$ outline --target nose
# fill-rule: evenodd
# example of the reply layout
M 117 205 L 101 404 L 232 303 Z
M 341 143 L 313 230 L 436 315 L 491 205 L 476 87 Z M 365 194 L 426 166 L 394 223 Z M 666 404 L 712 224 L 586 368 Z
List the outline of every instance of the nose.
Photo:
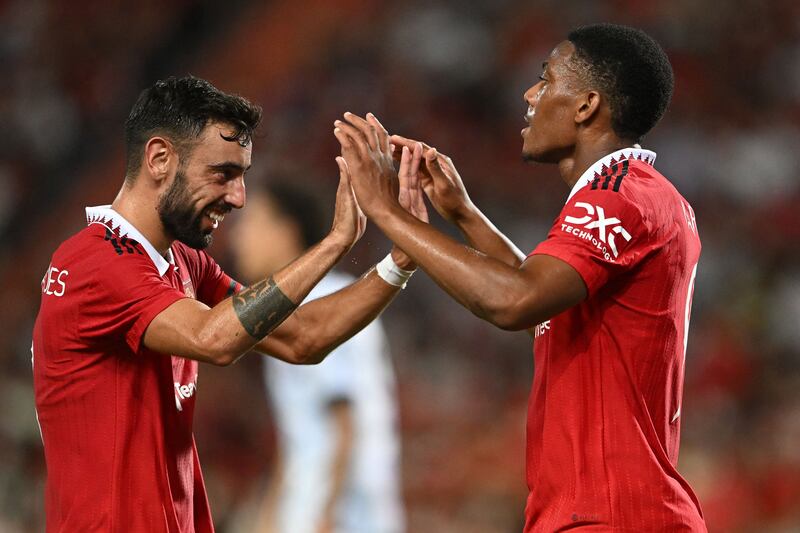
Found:
M 226 203 L 234 208 L 239 209 L 244 208 L 246 201 L 246 191 L 244 181 L 244 177 L 239 177 L 228 181 L 226 193 L 224 199 Z
M 543 81 L 539 81 L 534 85 L 532 86 L 524 93 L 523 98 L 526 104 L 534 106 L 536 102 L 536 98 L 540 91 L 540 87 Z

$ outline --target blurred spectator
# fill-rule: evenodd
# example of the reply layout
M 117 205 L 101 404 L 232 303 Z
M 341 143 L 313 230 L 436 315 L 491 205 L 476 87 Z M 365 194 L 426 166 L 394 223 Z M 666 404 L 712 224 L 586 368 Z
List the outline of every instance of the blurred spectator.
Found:
M 257 531 L 275 531 L 279 533 L 399 533 L 404 530 L 399 480 L 399 439 L 396 413 L 395 380 L 387 342 L 380 320 L 376 320 L 355 336 L 330 353 L 326 360 L 315 366 L 294 366 L 272 358 L 264 358 L 266 384 L 277 425 L 280 464 L 270 483 Z M 325 236 L 327 220 L 316 197 L 309 191 L 286 182 L 271 182 L 256 190 L 252 186 L 248 192 L 248 208 L 240 215 L 232 245 L 235 262 L 244 282 L 251 283 L 278 271 Z M 353 280 L 351 276 L 332 270 L 310 293 L 307 300 L 319 298 L 348 286 Z
M 548 48 L 577 24 L 607 20 L 643 27 L 664 45 L 676 70 L 676 92 L 671 109 L 643 145 L 660 153 L 657 166 L 694 206 L 703 243 L 688 346 L 680 470 L 697 490 L 711 532 L 794 531 L 800 529 L 797 392 L 800 388 L 797 287 L 800 268 L 800 169 L 797 146 L 800 129 L 800 4 L 795 0 L 726 2 L 676 0 L 415 1 L 389 4 L 375 0 L 178 1 L 125 3 L 10 0 L 0 3 L 0 53 L 6 74 L 0 82 L 0 115 L 4 125 L 0 147 L 0 324 L 0 395 L 6 407 L 0 416 L 0 532 L 41 531 L 43 463 L 32 400 L 29 346 L 39 287 L 53 245 L 80 226 L 88 199 L 111 195 L 109 169 L 121 168 L 119 126 L 134 95 L 158 77 L 191 73 L 207 78 L 225 90 L 244 93 L 265 107 L 264 138 L 256 140 L 254 159 L 290 171 L 302 164 L 316 188 L 333 187 L 320 177 L 332 168 L 337 149 L 331 123 L 344 111 L 376 113 L 390 127 L 446 147 L 462 169 L 472 197 L 523 250 L 544 237 L 566 193 L 553 168 L 524 166 L 518 159 L 523 92 L 538 73 Z M 528 339 L 497 333 L 448 300 L 420 273 L 386 313 L 386 328 L 396 362 L 403 442 L 403 484 L 409 531 L 500 533 L 519 531 L 525 494 L 521 444 L 532 365 Z M 255 362 L 247 360 L 223 372 L 207 372 L 197 414 L 220 422 L 199 427 L 197 436 L 218 531 L 236 531 L 243 504 L 253 499 L 270 450 L 268 422 L 243 414 L 264 406 Z M 370 230 L 341 266 L 357 274 L 387 249 L 378 234 Z M 39 106 L 26 125 L 25 106 Z M 57 143 L 44 148 L 30 136 Z M 221 453 L 237 441 L 237 455 Z

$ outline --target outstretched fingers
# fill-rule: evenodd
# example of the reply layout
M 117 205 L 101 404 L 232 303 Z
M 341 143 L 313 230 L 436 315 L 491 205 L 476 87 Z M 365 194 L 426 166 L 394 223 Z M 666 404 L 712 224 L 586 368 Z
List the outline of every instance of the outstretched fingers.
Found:
M 429 220 L 427 209 L 424 199 L 424 195 L 422 190 L 419 169 L 422 158 L 423 149 L 421 143 L 416 143 L 411 156 L 411 173 L 409 181 L 409 189 L 410 203 L 412 207 L 412 211 L 415 216 L 421 220 L 428 222 Z
M 335 128 L 334 133 L 340 141 L 344 149 L 346 144 L 342 142 L 340 135 L 336 135 L 336 129 L 340 130 L 341 133 L 349 139 L 347 147 L 360 153 L 360 154 L 364 154 L 369 143 L 363 132 L 349 123 L 341 120 L 334 121 Z
M 373 124 L 362 118 L 350 112 L 346 112 L 344 115 L 344 123 L 351 127 L 356 131 L 358 136 L 362 139 L 371 150 L 379 150 L 380 148 L 378 137 L 377 127 Z
M 339 169 L 340 181 L 340 186 L 344 183 L 350 186 L 350 179 L 349 170 L 347 164 L 345 160 L 342 156 L 336 156 L 335 160 Z
M 355 240 L 358 240 L 363 234 L 366 223 L 366 218 L 360 207 L 354 190 L 352 184 L 348 166 L 345 158 L 341 156 L 337 156 L 335 160 L 339 169 L 339 176 L 340 178 L 337 190 L 337 210 L 342 209 L 342 215 L 346 212 L 351 212 L 353 217 L 354 235 Z
M 410 184 L 411 178 L 410 176 L 412 155 L 406 146 L 403 146 L 401 150 L 401 156 L 398 174 L 399 191 L 398 192 L 398 201 L 403 208 L 410 211 Z
M 374 114 L 370 112 L 366 116 L 366 120 L 372 127 L 377 138 L 378 148 L 383 152 L 389 156 L 392 152 L 389 135 L 386 129 Z
M 335 121 L 334 123 L 335 127 L 333 132 L 341 147 L 343 156 L 347 156 L 348 154 L 355 153 L 359 150 L 355 140 L 342 126 L 341 121 Z
M 420 164 L 422 157 L 422 148 L 420 143 L 416 143 L 411 150 L 408 146 L 402 146 L 398 177 L 401 191 L 411 191 L 419 188 L 419 176 Z
M 424 156 L 425 160 L 426 167 L 428 171 L 434 179 L 438 179 L 444 177 L 446 177 L 442 168 L 441 165 L 438 151 L 434 147 L 426 152 Z
M 405 149 L 410 151 L 410 157 L 409 188 L 413 190 L 419 188 L 419 170 L 423 152 L 422 143 L 416 142 L 411 149 L 407 148 Z
M 401 148 L 401 157 L 400 166 L 398 174 L 399 188 L 398 200 L 402 207 L 417 218 L 426 222 L 428 221 L 427 210 L 424 201 L 423 195 L 420 189 L 419 170 L 420 164 L 422 157 L 422 147 L 418 142 L 411 151 L 406 145 Z
M 337 156 L 335 160 L 339 169 L 339 181 L 337 189 L 337 197 L 341 200 L 346 200 L 354 198 L 349 171 L 345 158 L 341 156 Z
M 413 150 L 414 145 L 419 144 L 423 147 L 423 153 L 432 148 L 427 144 L 420 141 L 404 137 L 396 134 L 392 134 L 389 138 L 390 142 L 398 146 L 407 146 L 411 150 Z

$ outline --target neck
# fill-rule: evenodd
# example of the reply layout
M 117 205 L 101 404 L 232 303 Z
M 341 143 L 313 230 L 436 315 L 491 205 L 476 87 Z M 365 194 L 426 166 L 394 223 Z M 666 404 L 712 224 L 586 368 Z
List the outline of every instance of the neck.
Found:
M 164 257 L 173 241 L 166 235 L 152 199 L 143 198 L 135 186 L 124 184 L 110 207 L 121 215 L 137 229 L 152 245 Z
M 559 170 L 561 177 L 571 190 L 572 188 L 583 173 L 594 163 L 606 155 L 627 147 L 633 146 L 634 143 L 620 139 L 616 135 L 608 134 L 589 142 L 577 142 L 572 153 L 568 156 L 558 162 Z

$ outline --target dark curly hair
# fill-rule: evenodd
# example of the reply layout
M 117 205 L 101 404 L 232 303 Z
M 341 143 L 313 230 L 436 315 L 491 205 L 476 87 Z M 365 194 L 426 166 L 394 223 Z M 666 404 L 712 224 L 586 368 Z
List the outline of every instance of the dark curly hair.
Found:
M 612 117 L 612 127 L 620 138 L 639 142 L 658 122 L 667 108 L 673 92 L 674 80 L 672 68 L 665 52 L 654 39 L 641 30 L 624 26 L 604 23 L 582 26 L 570 32 L 567 38 L 576 47 L 572 58 L 586 74 L 588 82 L 608 98 Z
M 234 131 L 230 136 L 222 136 L 227 141 L 236 141 L 244 146 L 249 143 L 261 119 L 261 108 L 242 97 L 224 93 L 205 80 L 191 76 L 181 78 L 171 77 L 160 81 L 141 92 L 125 123 L 126 159 L 126 179 L 132 180 L 140 169 L 144 144 L 154 135 L 163 135 L 175 144 L 180 154 L 184 153 L 199 136 L 209 122 L 220 122 L 233 127 Z

